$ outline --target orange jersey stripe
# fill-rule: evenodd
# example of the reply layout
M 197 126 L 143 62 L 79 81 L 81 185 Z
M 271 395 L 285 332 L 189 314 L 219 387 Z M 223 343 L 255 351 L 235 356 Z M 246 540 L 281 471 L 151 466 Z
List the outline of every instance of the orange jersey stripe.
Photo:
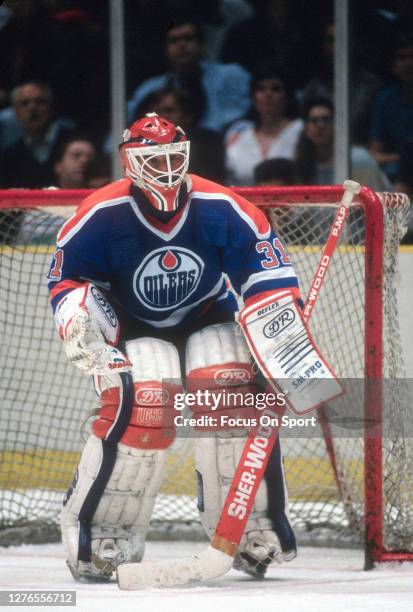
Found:
M 50 291 L 50 299 L 54 299 L 53 298 L 60 293 L 69 289 L 75 289 L 83 286 L 87 283 L 83 282 L 80 282 L 72 280 L 65 280 L 56 284 Z
M 129 196 L 131 181 L 128 179 L 121 179 L 121 180 L 111 183 L 95 191 L 81 202 L 75 213 L 62 227 L 57 237 L 57 242 L 61 241 L 79 222 L 93 207 L 103 202 L 106 202 L 124 196 Z

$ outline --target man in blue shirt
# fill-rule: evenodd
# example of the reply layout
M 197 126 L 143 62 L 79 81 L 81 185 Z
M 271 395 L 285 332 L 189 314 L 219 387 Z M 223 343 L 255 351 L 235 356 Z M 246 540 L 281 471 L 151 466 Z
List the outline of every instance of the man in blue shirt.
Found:
M 150 94 L 169 85 L 184 86 L 197 96 L 203 111 L 199 127 L 220 131 L 227 125 L 243 116 L 248 110 L 250 103 L 249 89 L 250 77 L 247 71 L 237 64 L 226 64 L 202 60 L 202 36 L 199 24 L 190 18 L 179 18 L 170 23 L 166 31 L 165 48 L 166 55 L 170 68 L 170 72 L 146 80 L 136 88 L 128 104 L 128 118 L 131 123 L 136 117 L 141 105 Z

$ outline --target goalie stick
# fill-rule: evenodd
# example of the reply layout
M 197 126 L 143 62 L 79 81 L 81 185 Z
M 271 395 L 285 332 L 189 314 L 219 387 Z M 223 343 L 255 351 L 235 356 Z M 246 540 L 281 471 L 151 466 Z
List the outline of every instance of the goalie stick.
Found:
M 276 406 L 263 412 L 274 419 L 274 425 L 263 427 L 259 425 L 252 430 L 246 442 L 230 488 L 226 498 L 216 530 L 208 548 L 199 554 L 188 558 L 121 564 L 117 569 L 117 577 L 119 588 L 127 590 L 143 589 L 150 587 L 169 587 L 196 584 L 220 577 L 229 571 L 232 566 L 233 560 L 247 524 L 258 489 L 265 472 L 266 466 L 276 439 L 286 407 Z M 350 180 L 343 183 L 344 193 L 311 285 L 303 311 L 304 321 L 308 323 L 317 299 L 338 240 L 349 212 L 350 205 L 354 197 L 360 190 L 360 184 Z M 243 501 L 247 496 L 247 502 L 240 505 L 237 496 L 240 484 L 243 492 Z M 245 482 L 249 485 L 249 496 L 245 495 Z

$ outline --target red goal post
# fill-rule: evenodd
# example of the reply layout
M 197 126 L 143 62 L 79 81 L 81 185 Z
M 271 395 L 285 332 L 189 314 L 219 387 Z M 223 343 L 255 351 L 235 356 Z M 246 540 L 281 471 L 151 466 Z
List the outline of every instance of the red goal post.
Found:
M 382 431 L 384 402 L 402 405 L 408 401 L 406 388 L 385 389 L 387 379 L 404 380 L 397 315 L 397 299 L 394 285 L 398 247 L 407 218 L 409 203 L 403 194 L 376 194 L 364 186 L 351 208 L 350 220 L 332 264 L 320 303 L 315 309 L 312 333 L 330 359 L 339 375 L 349 379 L 351 388 L 339 410 L 341 415 L 362 396 L 365 423 L 374 423 L 360 436 L 358 428 L 331 433 L 325 440 L 333 476 L 328 476 L 328 491 L 336 484 L 341 510 L 329 492 L 301 491 L 308 478 L 300 471 L 307 462 L 322 482 L 324 478 L 325 457 L 317 463 L 311 453 L 318 457 L 320 450 L 319 439 L 286 439 L 286 469 L 289 488 L 293 489 L 293 514 L 299 527 L 310 525 L 310 531 L 341 521 L 347 522 L 350 530 L 365 540 L 366 566 L 385 560 L 413 560 L 413 465 L 406 465 L 404 457 L 412 457 L 411 440 L 400 438 L 388 444 L 387 433 Z M 51 235 L 56 232 L 56 221 L 70 215 L 70 207 L 76 207 L 90 190 L 0 190 L 0 252 L 2 260 L 0 282 L 3 303 L 0 312 L 0 328 L 21 347 L 16 351 L 17 362 L 24 351 L 35 355 L 26 362 L 26 371 L 21 376 L 21 388 L 17 388 L 10 371 L 3 381 L 7 409 L 26 411 L 28 400 L 20 398 L 22 388 L 33 386 L 43 370 L 37 371 L 42 341 L 33 322 L 33 335 L 26 336 L 21 318 L 28 315 L 17 298 L 19 275 L 31 309 L 39 313 L 46 309 L 42 274 L 52 252 Z M 342 186 L 236 188 L 237 192 L 266 210 L 296 265 L 304 294 L 315 268 L 329 222 L 343 194 Z M 27 424 L 21 438 L 11 416 L 1 450 L 6 473 L 0 479 L 0 495 L 7 489 L 5 517 L 0 515 L 0 528 L 34 520 L 28 511 L 33 499 L 25 494 L 30 480 L 38 481 L 35 498 L 49 485 L 57 490 L 57 499 L 70 480 L 66 471 L 60 489 L 55 483 L 61 476 L 38 477 L 38 462 L 51 463 L 41 431 L 45 425 L 39 415 L 35 422 L 41 442 L 36 450 L 36 435 Z M 78 447 L 65 445 L 57 432 L 60 422 L 55 424 L 43 388 L 38 394 L 38 401 L 56 438 L 52 456 L 66 462 L 71 454 L 77 457 Z M 52 388 L 59 386 L 67 406 L 71 403 L 69 386 L 59 382 L 73 373 L 59 362 L 65 359 L 57 338 L 50 344 L 53 357 L 62 369 L 51 381 Z M 178 522 L 168 504 L 186 507 L 194 491 L 177 494 L 172 484 L 166 491 L 158 519 L 165 515 Z M 46 523 L 56 523 L 56 500 L 50 503 L 46 495 L 40 505 L 52 508 L 44 511 Z M 77 421 L 70 438 L 78 435 L 76 428 L 91 406 L 77 407 Z M 19 482 L 18 470 L 8 469 L 8 463 L 22 462 L 23 482 Z M 170 480 L 182 478 L 177 465 L 172 461 Z M 51 313 L 44 311 L 44 325 L 50 325 L 49 335 L 53 333 Z M 186 446 L 177 461 L 190 465 Z M 42 270 L 29 267 L 41 254 Z M 58 392 L 51 393 L 51 403 L 58 401 Z M 30 453 L 36 455 L 33 466 L 27 459 Z M 394 483 L 390 492 L 386 489 L 389 481 Z M 12 449 L 10 439 L 14 436 L 16 441 Z M 386 469 L 392 469 L 392 475 L 385 474 Z M 14 230 L 7 236 L 8 226 Z

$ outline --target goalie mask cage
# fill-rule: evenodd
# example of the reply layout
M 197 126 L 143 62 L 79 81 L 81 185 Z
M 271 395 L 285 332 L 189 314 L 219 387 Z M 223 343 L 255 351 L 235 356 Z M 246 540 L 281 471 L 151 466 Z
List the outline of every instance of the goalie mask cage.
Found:
M 308 436 L 281 432 L 291 519 L 301 541 L 340 544 L 365 543 L 366 567 L 384 560 L 413 560 L 413 439 L 403 435 L 403 420 L 409 399 L 404 370 L 397 306 L 396 281 L 399 243 L 408 220 L 409 200 L 402 194 L 376 194 L 364 187 L 351 206 L 350 215 L 326 277 L 310 323 L 312 335 L 347 388 L 343 399 L 318 414 L 318 424 Z M 10 190 L 0 192 L 0 283 L 1 391 L 0 544 L 56 539 L 59 511 L 64 493 L 71 482 L 83 443 L 79 429 L 86 416 L 97 404 L 90 378 L 80 374 L 66 359 L 51 316 L 45 277 L 51 262 L 57 230 L 88 191 Z M 295 265 L 304 297 L 307 293 L 343 191 L 341 186 L 322 187 L 240 188 L 235 190 L 265 210 Z M 161 528 L 162 537 L 183 537 L 197 522 L 192 440 L 177 439 L 170 453 L 165 481 L 156 503 L 152 524 Z

